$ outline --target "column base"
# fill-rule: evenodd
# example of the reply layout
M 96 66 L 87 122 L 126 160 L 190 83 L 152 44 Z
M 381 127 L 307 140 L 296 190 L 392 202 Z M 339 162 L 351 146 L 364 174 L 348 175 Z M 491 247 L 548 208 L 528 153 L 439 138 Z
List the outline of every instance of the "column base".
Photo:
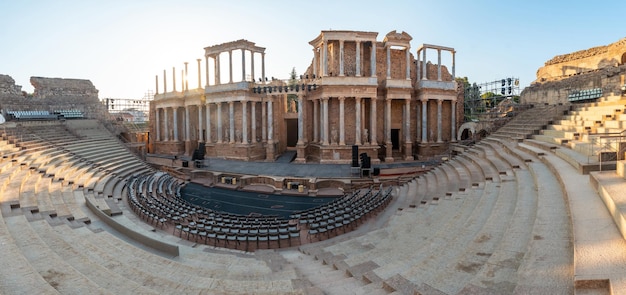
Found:
M 275 146 L 273 141 L 268 141 L 266 145 L 266 161 L 270 162 L 274 162 L 276 158 L 275 151 Z
M 390 142 L 385 142 L 386 150 L 385 162 L 394 162 L 393 153 L 393 146 L 392 142 L 388 141 Z
M 414 160 L 413 154 L 412 151 L 412 143 L 410 142 L 408 142 L 404 144 L 404 160 L 406 161 L 410 161 Z
M 306 146 L 303 144 L 299 144 L 296 146 L 297 150 L 297 155 L 293 162 L 303 164 L 301 163 L 306 163 L 306 159 L 305 152 Z

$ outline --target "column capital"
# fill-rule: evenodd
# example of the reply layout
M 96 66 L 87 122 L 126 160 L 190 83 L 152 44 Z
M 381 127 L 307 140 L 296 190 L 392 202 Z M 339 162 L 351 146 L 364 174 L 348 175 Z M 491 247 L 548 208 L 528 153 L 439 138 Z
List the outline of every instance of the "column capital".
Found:
M 338 96 L 338 100 L 341 102 L 345 101 L 345 97 L 344 96 L 340 96 L 339 98 Z

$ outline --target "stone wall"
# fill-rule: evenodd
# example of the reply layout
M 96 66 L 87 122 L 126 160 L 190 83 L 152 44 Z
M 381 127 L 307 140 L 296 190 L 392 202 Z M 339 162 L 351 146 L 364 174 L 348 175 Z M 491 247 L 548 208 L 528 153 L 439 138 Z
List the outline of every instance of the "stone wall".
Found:
M 22 96 L 21 87 L 22 86 L 16 85 L 14 80 L 11 76 L 0 74 L 0 98 L 6 96 Z

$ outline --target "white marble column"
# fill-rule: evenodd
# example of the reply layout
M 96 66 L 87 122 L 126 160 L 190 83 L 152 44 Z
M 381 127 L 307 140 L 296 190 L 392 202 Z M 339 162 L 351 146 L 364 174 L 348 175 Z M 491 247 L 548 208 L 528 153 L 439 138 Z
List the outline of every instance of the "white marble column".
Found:
M 158 83 L 159 85 L 158 81 L 159 83 L 158 75 L 155 75 L 155 91 L 156 93 L 154 94 L 159 94 L 159 86 Z
M 328 76 L 328 59 L 327 61 L 328 53 L 328 47 L 326 42 L 325 40 L 322 44 L 323 48 L 322 49 L 323 54 L 322 58 L 323 68 L 323 77 Z
M 361 140 L 362 136 L 361 125 L 361 97 L 355 97 L 355 143 L 356 145 L 360 145 L 362 144 Z
M 264 84 L 265 82 L 265 53 L 263 53 L 265 52 L 261 53 L 261 68 L 262 72 L 261 73 L 261 77 Z
M 377 105 L 376 107 L 377 98 L 373 96 L 370 100 L 371 107 L 370 110 L 370 127 L 369 134 L 371 139 L 370 142 L 371 145 L 377 145 Z
M 376 77 L 376 41 L 372 41 L 371 56 L 371 61 L 370 59 L 371 67 L 371 77 Z
M 391 98 L 387 98 L 385 102 L 386 102 L 385 115 L 385 127 L 386 143 L 391 143 L 391 104 L 392 100 Z
M 456 76 L 455 75 L 455 51 L 453 51 L 451 52 L 452 56 L 452 79 L 454 80 Z
M 255 82 L 255 73 L 254 62 L 254 58 L 255 52 L 253 51 L 251 51 L 251 78 L 252 82 Z
M 174 141 L 179 141 L 178 130 L 178 107 L 174 107 L 173 110 L 173 120 L 174 126 L 173 133 Z
M 313 142 L 318 143 L 319 141 L 319 104 L 322 102 L 319 100 L 314 100 L 312 101 L 313 105 Z
M 222 143 L 223 141 L 223 129 L 222 110 L 222 103 L 218 101 L 216 110 L 217 116 L 216 115 L 217 127 L 217 143 Z
M 318 61 L 317 52 L 317 48 L 313 48 L 313 73 L 315 76 L 319 76 L 318 69 Z M 312 76 L 311 78 L 313 78 Z
M 252 100 L 251 105 L 251 140 L 254 144 L 255 143 L 257 142 L 256 133 L 256 106 L 257 102 Z
M 183 92 L 188 91 L 188 82 L 189 78 L 188 73 L 188 62 L 184 62 L 185 69 L 184 70 L 184 74 L 182 78 L 182 79 L 184 82 Z
M 387 74 L 387 79 L 391 79 L 391 46 L 387 46 L 386 49 L 386 63 L 387 71 L 386 76 Z
M 228 102 L 229 106 L 229 143 L 233 144 L 234 142 L 235 144 L 235 125 L 234 106 L 234 101 L 230 101 Z
M 442 101 L 441 99 L 437 99 L 437 141 L 438 143 L 442 142 Z
M 322 105 L 323 121 L 322 119 L 323 127 L 323 145 L 326 145 L 325 146 L 329 145 L 329 133 L 328 126 L 329 128 L 328 119 L 328 104 L 329 98 L 325 96 L 322 100 L 323 106 Z
M 426 48 L 423 48 L 422 53 L 423 57 L 421 58 L 423 59 L 422 64 L 422 72 L 423 70 L 422 76 L 422 80 L 426 80 L 427 78 L 427 72 L 426 55 Z
M 422 108 L 422 118 L 421 130 L 422 130 L 421 134 L 422 140 L 421 138 L 422 143 L 427 143 L 428 141 L 427 129 L 428 115 L 427 111 L 428 107 L 428 101 L 427 99 L 423 99 L 422 101 L 421 99 L 422 104 L 421 108 Z
M 442 81 L 441 63 L 441 50 L 439 49 L 437 50 L 438 54 L 438 64 L 437 69 L 438 77 L 438 81 Z
M 344 76 L 344 40 L 339 40 L 340 45 L 339 62 L 340 60 L 339 69 L 339 76 Z
M 267 139 L 267 110 L 266 105 L 264 101 L 262 101 L 261 104 L 261 109 L 262 129 L 262 140 L 260 141 L 265 142 Z
M 411 79 L 410 74 L 411 63 L 410 62 L 410 48 L 407 46 L 405 50 L 406 58 L 406 80 L 410 80 Z
M 404 130 L 405 138 L 405 143 L 407 143 L 411 142 L 410 125 L 410 99 L 405 99 L 404 115 L 403 118 L 404 122 L 404 126 L 405 132 Z
M 209 57 L 207 56 L 205 56 L 205 78 L 206 82 L 205 87 L 208 87 L 209 85 Z
M 416 54 L 416 79 L 417 81 L 421 80 L 421 64 L 420 55 L 420 51 L 418 50 Z
M 217 85 L 221 84 L 220 77 L 221 74 L 220 69 L 220 55 L 218 54 L 217 53 L 214 57 L 215 63 L 214 61 L 214 65 L 215 71 L 214 69 L 215 74 L 214 81 L 215 81 L 215 85 Z
M 301 145 L 304 144 L 303 137 L 304 132 L 303 111 L 303 96 L 301 92 L 298 96 L 298 138 L 297 145 Z
M 197 138 L 199 142 L 203 142 L 205 141 L 204 137 L 202 119 L 203 119 L 202 112 L 202 104 L 198 104 L 197 106 L 198 112 L 198 131 Z
M 419 104 L 417 100 L 416 103 L 416 141 L 420 141 L 421 139 L 421 121 L 420 117 L 421 111 L 421 107 L 420 102 Z M 419 74 L 419 71 L 418 72 Z
M 229 55 L 229 83 L 233 84 L 233 71 L 232 54 L 232 50 L 230 50 L 228 51 Z
M 168 107 L 164 107 L 166 108 L 163 108 L 164 112 L 164 136 L 164 141 L 168 141 L 170 140 L 169 135 L 169 124 L 168 111 Z
M 343 96 L 338 98 L 339 100 L 339 145 L 345 145 L 345 96 L 344 98 Z
M 176 82 L 175 67 L 172 68 L 173 82 L 173 92 L 176 92 Z
M 198 88 L 202 88 L 201 83 L 201 59 L 197 59 L 198 71 Z
M 206 103 L 205 107 L 206 109 L 206 138 L 205 140 L 208 144 L 208 142 L 212 142 L 211 131 L 211 105 L 210 103 Z
M 247 120 L 248 120 L 247 110 L 247 106 L 248 102 L 246 101 L 242 101 L 242 143 L 247 144 L 248 144 L 248 124 Z
M 273 126 L 273 102 L 271 98 L 267 101 L 267 108 L 268 132 L 267 130 L 268 136 L 268 142 L 269 144 L 273 144 L 273 131 L 274 133 Z
M 361 76 L 361 53 L 360 46 L 361 48 L 361 43 L 360 41 L 356 41 L 356 76 L 359 77 Z
M 155 110 L 157 111 L 155 112 L 156 118 L 156 132 L 155 141 L 157 142 L 161 141 L 161 133 L 160 135 L 161 130 L 160 126 L 161 122 L 160 115 L 160 108 L 156 108 Z
M 245 81 L 246 81 L 246 75 L 245 58 L 245 49 L 241 49 L 242 59 L 242 82 Z
M 451 142 L 456 142 L 456 100 L 451 100 Z
M 189 107 L 187 104 L 185 107 L 185 116 L 184 120 L 185 124 L 185 141 L 189 141 L 190 139 L 190 112 Z
M 164 94 L 167 93 L 167 85 L 166 70 L 163 70 L 163 80 L 164 90 L 163 92 Z

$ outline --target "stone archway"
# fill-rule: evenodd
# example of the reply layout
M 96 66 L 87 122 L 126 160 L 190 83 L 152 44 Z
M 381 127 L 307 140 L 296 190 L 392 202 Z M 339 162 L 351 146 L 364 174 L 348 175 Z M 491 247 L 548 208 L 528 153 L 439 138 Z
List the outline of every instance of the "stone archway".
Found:
M 474 136 L 476 132 L 476 128 L 478 124 L 477 122 L 467 122 L 462 124 L 459 128 L 457 135 L 457 140 L 462 141 L 460 140 L 472 139 Z
M 623 53 L 621 57 L 620 65 L 626 64 L 626 53 Z

